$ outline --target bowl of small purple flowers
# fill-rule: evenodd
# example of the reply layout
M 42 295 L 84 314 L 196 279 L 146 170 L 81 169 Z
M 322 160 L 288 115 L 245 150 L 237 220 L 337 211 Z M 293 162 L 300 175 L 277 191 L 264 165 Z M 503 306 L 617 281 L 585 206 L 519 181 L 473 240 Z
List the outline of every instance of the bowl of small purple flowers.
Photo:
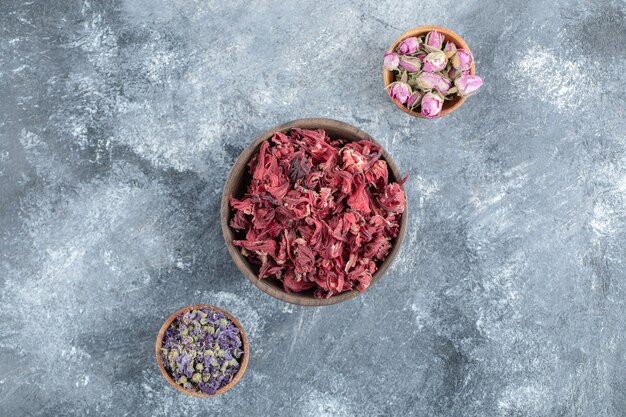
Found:
M 475 65 L 473 55 L 464 40 L 451 30 L 436 26 L 421 26 L 403 33 L 394 43 L 385 54 L 383 75 L 385 86 L 389 96 L 397 106 L 410 115 L 422 118 L 437 118 L 448 114 L 460 107 L 468 96 L 476 92 L 482 85 L 482 80 L 475 72 Z
M 244 374 L 249 360 L 249 343 L 242 327 L 238 321 L 226 311 L 210 305 L 196 304 L 178 310 L 165 321 L 158 334 L 156 342 L 156 358 L 161 373 L 174 388 L 184 393 L 199 397 L 210 397 L 224 393 L 234 387 Z

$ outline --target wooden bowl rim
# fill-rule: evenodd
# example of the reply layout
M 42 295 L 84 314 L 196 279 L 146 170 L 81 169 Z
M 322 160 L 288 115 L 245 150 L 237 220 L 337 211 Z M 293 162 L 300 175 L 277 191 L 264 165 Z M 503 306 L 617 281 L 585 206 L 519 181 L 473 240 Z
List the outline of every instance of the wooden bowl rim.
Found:
M 229 200 L 234 174 L 245 168 L 250 158 L 256 153 L 262 142 L 270 138 L 276 132 L 283 132 L 294 128 L 311 129 L 337 130 L 342 131 L 345 139 L 349 137 L 359 140 L 367 139 L 380 146 L 383 152 L 382 157 L 387 162 L 388 168 L 398 182 L 401 178 L 400 173 L 393 159 L 383 146 L 362 130 L 347 123 L 327 118 L 305 118 L 295 120 L 275 126 L 264 132 L 244 149 L 234 163 L 223 190 L 220 211 L 221 224 L 224 238 L 227 248 L 235 264 L 248 280 L 265 293 L 280 300 L 293 304 L 307 306 L 322 306 L 336 304 L 354 298 L 363 292 L 356 290 L 347 291 L 326 299 L 319 299 L 299 293 L 288 293 L 281 289 L 268 284 L 265 280 L 258 279 L 247 260 L 232 243 L 234 234 L 229 225 L 231 213 L 229 205 Z M 408 227 L 408 199 L 406 199 L 406 206 L 401 218 L 399 232 L 388 255 L 374 274 L 370 285 L 364 292 L 368 290 L 384 275 L 395 259 L 399 252 Z M 400 187 L 406 196 L 404 184 Z
M 394 52 L 401 41 L 409 37 L 418 37 L 426 34 L 431 31 L 435 30 L 445 35 L 444 41 L 451 41 L 460 49 L 464 49 L 472 53 L 469 47 L 462 37 L 450 29 L 438 26 L 419 26 L 406 31 L 398 37 L 386 52 Z M 432 119 L 443 117 L 451 113 L 457 109 L 465 102 L 466 98 L 458 96 L 449 102 L 452 104 L 442 110 L 440 115 Z M 415 117 L 429 119 L 423 116 L 418 112 L 411 110 L 396 100 L 389 97 L 398 107 L 406 113 Z M 393 72 L 388 70 L 383 67 L 383 77 L 385 88 L 393 81 Z M 473 61 L 470 70 L 471 75 L 475 75 L 475 64 Z
M 243 376 L 247 368 L 249 359 L 250 351 L 248 339 L 246 334 L 242 326 L 237 319 L 228 312 L 216 306 L 204 304 L 194 304 L 180 309 L 173 313 L 164 323 L 159 330 L 156 341 L 155 349 L 155 353 L 158 366 L 162 374 L 170 385 L 172 385 L 175 389 L 188 395 L 204 398 L 213 397 L 225 393 L 234 387 Z M 182 314 L 194 309 L 199 310 L 204 308 L 221 312 L 239 329 L 242 341 L 243 349 L 243 360 L 237 373 L 229 383 L 219 389 L 213 394 L 190 391 L 177 384 L 169 374 L 165 368 L 160 353 L 165 333 L 173 321 Z

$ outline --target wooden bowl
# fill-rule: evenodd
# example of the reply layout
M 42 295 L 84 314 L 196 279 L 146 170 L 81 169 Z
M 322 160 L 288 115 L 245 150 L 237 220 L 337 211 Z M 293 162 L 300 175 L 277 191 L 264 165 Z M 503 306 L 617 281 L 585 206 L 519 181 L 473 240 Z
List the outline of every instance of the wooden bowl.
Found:
M 441 33 L 445 36 L 444 43 L 448 41 L 453 42 L 458 49 L 464 49 L 471 53 L 471 51 L 463 39 L 457 34 L 449 29 L 437 26 L 419 26 L 405 32 L 396 39 L 387 52 L 394 52 L 402 40 L 411 37 L 417 37 L 424 36 L 429 32 L 435 30 Z M 444 101 L 441 114 L 434 118 L 442 117 L 451 113 L 462 105 L 465 101 L 465 97 L 456 96 L 454 99 Z M 390 98 L 395 104 L 406 113 L 419 118 L 426 118 L 418 112 L 411 110 L 396 100 Z M 383 77 L 385 88 L 394 81 L 394 72 L 383 68 Z M 470 70 L 471 75 L 475 75 L 475 65 L 473 61 Z
M 242 377 L 246 370 L 248 364 L 250 352 L 248 340 L 243 328 L 236 318 L 226 311 L 214 306 L 202 304 L 195 304 L 180 309 L 171 315 L 164 323 L 160 329 L 156 339 L 155 352 L 158 366 L 165 379 L 177 390 L 186 394 L 204 398 L 211 397 L 225 393 L 236 385 Z M 240 365 L 240 369 L 231 381 L 226 385 L 219 389 L 213 394 L 190 391 L 177 384 L 167 371 L 161 357 L 160 351 L 166 331 L 175 319 L 181 315 L 191 310 L 205 309 L 205 308 L 223 313 L 239 330 L 241 336 L 243 348 L 243 360 Z
M 361 293 L 357 290 L 347 291 L 326 299 L 318 299 L 313 296 L 313 289 L 301 292 L 285 292 L 280 281 L 272 278 L 257 279 L 258 267 L 251 265 L 241 253 L 239 249 L 232 244 L 233 240 L 242 237 L 230 228 L 229 224 L 232 214 L 229 204 L 229 197 L 241 198 L 245 193 L 252 177 L 247 170 L 247 165 L 252 156 L 258 152 L 262 142 L 271 138 L 274 133 L 279 131 L 284 132 L 293 128 L 312 129 L 324 129 L 331 138 L 343 139 L 349 141 L 370 140 L 380 146 L 373 138 L 363 131 L 353 126 L 336 120 L 321 118 L 309 118 L 296 120 L 274 127 L 260 135 L 243 151 L 235 162 L 223 191 L 221 203 L 221 225 L 227 248 L 235 264 L 246 277 L 257 287 L 266 293 L 276 298 L 293 304 L 309 306 L 318 306 L 335 304 L 352 298 Z M 399 234 L 392 242 L 392 247 L 388 255 L 373 275 L 370 287 L 382 277 L 398 254 L 408 225 L 408 200 L 407 206 L 401 218 Z M 390 155 L 383 149 L 382 157 L 388 164 L 390 181 L 399 181 L 401 177 L 396 165 Z

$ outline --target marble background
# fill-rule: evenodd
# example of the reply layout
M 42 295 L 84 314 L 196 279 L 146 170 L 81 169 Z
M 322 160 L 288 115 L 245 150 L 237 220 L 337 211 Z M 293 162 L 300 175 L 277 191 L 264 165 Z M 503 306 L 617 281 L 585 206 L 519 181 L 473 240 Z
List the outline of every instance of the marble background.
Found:
M 300 1 L 124 0 L 96 1 L 0 1 L 0 416 L 305 416 L 626 416 L 626 75 L 626 3 L 612 0 L 499 1 L 495 0 L 353 1 L 312 0 Z M 332 117 L 363 128 L 385 146 L 403 171 L 409 171 L 410 227 L 400 256 L 388 274 L 367 293 L 349 302 L 325 308 L 303 308 L 282 303 L 260 292 L 239 274 L 223 245 L 218 216 L 219 194 L 233 160 L 255 136 L 274 125 L 302 117 Z M 486 87 L 452 115 L 436 121 L 415 120 L 399 110 L 387 99 L 381 80 L 382 53 L 401 32 L 421 24 L 439 24 L 459 32 L 471 46 Z M 179 307 L 194 303 L 215 303 L 237 316 L 250 334 L 252 353 L 248 371 L 239 385 L 227 394 L 208 401 L 176 393 L 159 374 L 153 355 L 154 336 L 165 318 Z

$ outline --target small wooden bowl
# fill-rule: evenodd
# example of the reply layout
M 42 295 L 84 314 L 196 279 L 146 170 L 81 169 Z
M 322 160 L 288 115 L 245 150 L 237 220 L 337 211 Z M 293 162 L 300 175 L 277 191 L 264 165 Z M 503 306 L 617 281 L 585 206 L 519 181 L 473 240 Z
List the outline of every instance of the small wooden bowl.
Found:
M 158 366 L 165 379 L 177 390 L 186 394 L 203 398 L 212 397 L 226 392 L 235 386 L 242 377 L 246 370 L 248 364 L 250 352 L 248 340 L 243 328 L 236 318 L 226 311 L 214 306 L 202 304 L 195 304 L 180 309 L 174 313 L 164 322 L 157 335 L 155 353 Z M 212 395 L 206 393 L 190 391 L 177 384 L 167 371 L 161 357 L 160 351 L 166 331 L 175 319 L 181 315 L 191 310 L 200 310 L 205 308 L 223 313 L 239 330 L 241 336 L 243 348 L 243 358 L 239 370 L 230 383 L 219 389 Z
M 465 49 L 471 53 L 471 51 L 463 39 L 457 34 L 449 29 L 437 26 L 420 26 L 405 32 L 397 38 L 387 52 L 394 52 L 402 40 L 411 37 L 417 37 L 424 36 L 429 32 L 435 30 L 441 33 L 445 36 L 444 43 L 448 41 L 453 42 L 458 49 Z M 465 97 L 456 96 L 454 99 L 444 101 L 441 113 L 436 118 L 442 117 L 451 113 L 462 105 L 465 101 Z M 390 98 L 395 104 L 406 113 L 419 118 L 426 118 L 418 112 L 411 110 L 396 100 Z M 394 72 L 383 68 L 383 77 L 385 88 L 394 81 Z M 470 70 L 471 75 L 475 75 L 475 66 L 473 61 Z
M 258 268 L 252 266 L 236 247 L 232 244 L 237 235 L 229 226 L 232 213 L 229 204 L 230 195 L 240 199 L 245 193 L 252 177 L 247 170 L 247 165 L 250 159 L 258 152 L 262 142 L 270 139 L 275 132 L 283 132 L 294 128 L 311 129 L 324 129 L 330 137 L 350 141 L 357 141 L 366 139 L 378 144 L 372 137 L 363 131 L 353 126 L 336 120 L 321 118 L 309 118 L 296 120 L 274 127 L 260 135 L 243 151 L 235 162 L 223 191 L 220 212 L 222 229 L 227 248 L 235 264 L 246 277 L 257 287 L 266 293 L 278 299 L 294 304 L 308 306 L 317 306 L 330 305 L 349 300 L 361 293 L 357 290 L 347 291 L 326 299 L 318 299 L 313 296 L 314 289 L 301 292 L 288 293 L 283 290 L 282 283 L 273 278 L 257 279 Z M 408 221 L 408 199 L 407 206 L 401 218 L 399 234 L 392 242 L 392 247 L 388 255 L 373 275 L 370 287 L 381 278 L 393 262 L 398 254 L 407 229 Z M 383 149 L 382 157 L 388 164 L 390 181 L 399 181 L 401 177 L 396 165 L 390 155 Z

